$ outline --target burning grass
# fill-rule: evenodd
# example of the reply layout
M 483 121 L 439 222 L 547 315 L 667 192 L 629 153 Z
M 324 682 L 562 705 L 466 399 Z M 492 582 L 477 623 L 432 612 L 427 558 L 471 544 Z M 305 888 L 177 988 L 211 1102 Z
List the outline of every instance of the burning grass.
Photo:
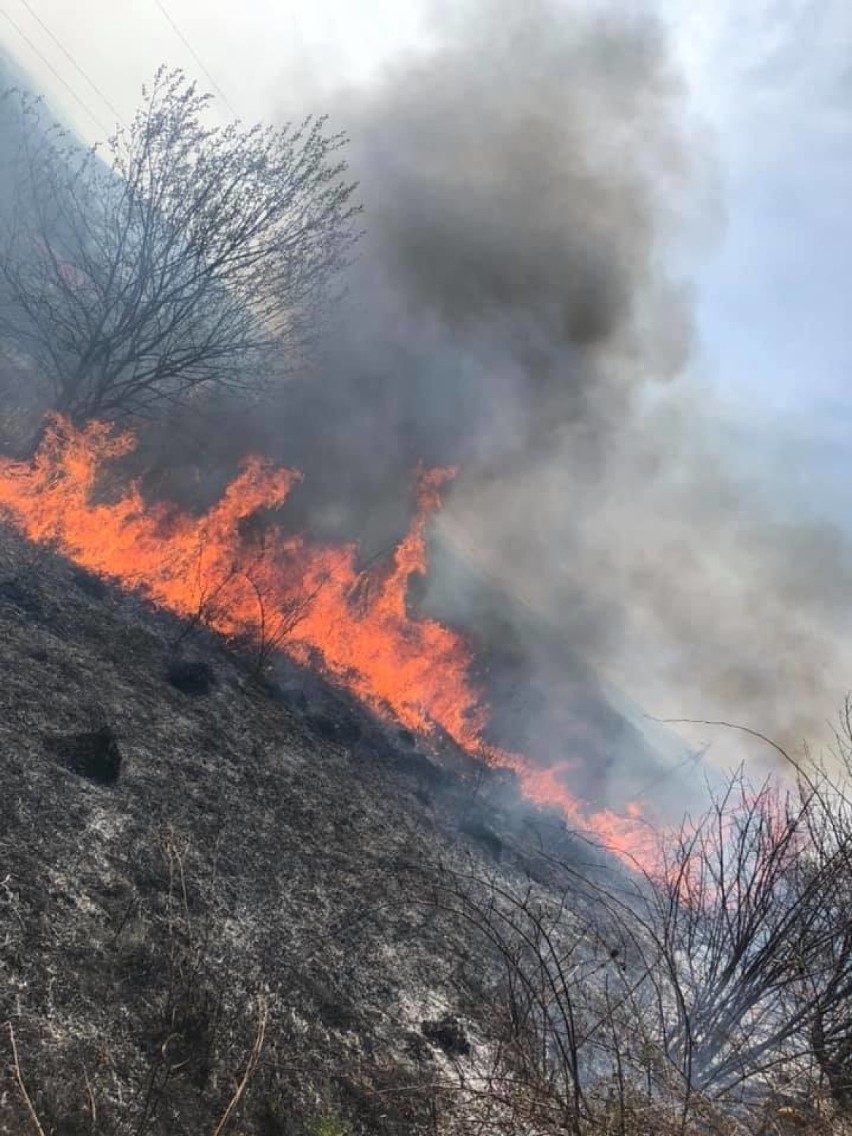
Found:
M 420 470 L 415 480 L 415 512 L 408 532 L 385 563 L 361 573 L 356 545 L 324 546 L 285 532 L 268 517 L 283 504 L 301 474 L 250 457 L 217 504 L 199 517 L 165 504 L 146 505 L 137 483 L 115 488 L 106 501 L 98 491 L 111 463 L 134 449 L 134 437 L 96 422 L 79 431 L 58 417 L 49 420 L 40 449 L 31 462 L 0 460 L 0 506 L 29 541 L 51 544 L 86 570 L 136 592 L 190 622 L 204 625 L 235 642 L 254 642 L 260 667 L 277 648 L 341 685 L 377 713 L 430 740 L 445 736 L 468 754 L 492 767 L 513 770 L 525 795 L 538 805 L 559 808 L 571 824 L 588 832 L 625 859 L 648 863 L 654 844 L 637 806 L 621 817 L 608 810 L 587 811 L 566 787 L 567 764 L 538 769 L 523 757 L 492 744 L 487 738 L 488 714 L 481 690 L 470 680 L 472 655 L 463 637 L 453 629 L 409 611 L 408 590 L 411 577 L 427 573 L 426 530 L 430 516 L 440 507 L 442 490 L 453 470 Z

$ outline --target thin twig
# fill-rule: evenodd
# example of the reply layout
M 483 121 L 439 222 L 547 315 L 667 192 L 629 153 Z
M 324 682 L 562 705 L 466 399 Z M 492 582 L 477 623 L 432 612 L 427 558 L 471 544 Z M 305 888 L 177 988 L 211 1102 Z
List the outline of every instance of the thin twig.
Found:
M 37 1114 L 25 1086 L 22 1075 L 13 1027 L 11 1022 L 6 1022 L 13 1056 L 15 1076 L 17 1083 L 33 1124 L 39 1136 L 46 1136 Z
M 252 1075 L 257 1067 L 264 1045 L 265 1033 L 268 1017 L 268 1007 L 264 1000 L 261 1004 L 257 1031 L 253 1045 L 247 1061 L 245 1071 L 222 1117 L 213 1132 L 213 1136 L 221 1136 L 240 1100 Z
M 652 715 L 644 715 L 650 720 L 665 724 L 683 724 L 717 726 L 741 732 L 763 742 L 775 751 L 799 773 L 802 773 L 801 766 L 781 745 L 765 734 L 757 730 L 747 726 L 722 720 L 683 718 L 658 718 Z
M 91 1114 L 92 1122 L 92 1132 L 95 1132 L 97 1125 L 97 1113 L 96 1100 L 90 1079 L 87 1072 L 84 1067 L 83 1072 Z

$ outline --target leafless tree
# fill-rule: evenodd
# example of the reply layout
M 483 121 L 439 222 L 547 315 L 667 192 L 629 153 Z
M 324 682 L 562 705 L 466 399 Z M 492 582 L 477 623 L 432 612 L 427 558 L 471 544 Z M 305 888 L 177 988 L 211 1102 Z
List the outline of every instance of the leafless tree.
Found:
M 526 1132 L 588 1136 L 606 1133 L 670 1132 L 671 1104 L 647 1086 L 656 1057 L 644 992 L 646 976 L 618 902 L 612 903 L 586 879 L 574 874 L 561 897 L 532 883 L 513 885 L 503 878 L 443 867 L 431 884 L 431 902 L 480 936 L 495 966 L 482 992 L 480 1010 L 485 1043 L 478 1054 L 457 1065 L 458 1090 L 482 1124 L 482 1131 L 505 1133 Z
M 813 1076 L 821 1070 L 836 1104 L 848 1109 L 852 991 L 851 827 L 845 822 L 842 790 L 830 778 L 800 774 L 797 787 L 785 792 L 768 782 L 755 790 L 740 776 L 733 778 L 702 819 L 686 827 L 670 842 L 659 874 L 645 891 L 645 906 L 638 918 L 657 959 L 648 971 L 658 1003 L 661 1049 L 681 1079 L 684 1102 L 695 1092 L 737 1105 L 798 1085 L 801 1099 L 812 1098 L 817 1090 Z
M 296 629 L 309 615 L 315 600 L 329 581 L 327 577 L 321 577 L 311 590 L 297 592 L 294 596 L 283 600 L 278 585 L 279 574 L 287 571 L 274 557 L 274 544 L 270 544 L 268 526 L 256 515 L 250 524 L 244 525 L 241 534 L 243 555 L 239 567 L 241 582 L 249 588 L 255 600 L 256 614 L 249 631 L 244 639 L 255 675 L 261 676 L 269 670 L 273 660 Z
M 834 752 L 807 778 L 813 804 L 807 813 L 809 856 L 798 859 L 790 882 L 798 895 L 807 895 L 822 882 L 822 901 L 813 918 L 819 938 L 808 957 L 800 958 L 802 973 L 802 993 L 812 1006 L 809 1040 L 813 1057 L 839 1113 L 852 1121 L 852 803 L 845 789 L 852 783 L 852 699 L 847 698 L 840 719 Z
M 264 675 L 295 630 L 309 615 L 314 602 L 328 582 L 322 575 L 312 588 L 288 598 L 283 597 L 280 582 L 284 567 L 276 558 L 274 542 L 270 542 L 268 526 L 260 519 L 254 516 L 240 531 L 240 539 L 231 558 L 222 562 L 212 555 L 203 534 L 199 539 L 193 575 L 194 608 L 184 621 L 171 643 L 171 653 L 176 656 L 185 642 L 199 629 L 216 630 L 228 622 L 229 609 L 242 602 L 248 591 L 255 612 L 242 633 L 230 641 L 251 664 L 252 672 L 258 677 Z
M 209 99 L 180 72 L 160 68 L 129 128 L 119 127 L 103 150 L 85 150 L 60 126 L 46 126 L 42 103 L 19 94 L 25 127 L 18 152 L 6 156 L 12 203 L 4 212 L 0 242 L 0 335 L 30 355 L 51 387 L 53 407 L 79 422 L 90 417 L 149 412 L 160 405 L 185 399 L 204 384 L 247 387 L 301 360 L 357 238 L 353 184 L 345 180 L 344 135 L 329 133 L 323 117 L 277 128 L 206 125 Z
M 663 867 L 646 892 L 646 907 L 639 918 L 657 959 L 648 971 L 659 1008 L 660 1042 L 665 1058 L 681 1078 L 685 1103 L 694 1091 L 724 1096 L 738 1093 L 746 1083 L 802 1055 L 802 1030 L 808 1010 L 799 996 L 796 950 L 805 949 L 810 913 L 789 883 L 790 872 L 802 846 L 804 802 L 776 793 L 768 783 L 753 793 L 742 779 L 734 779 L 697 823 L 685 825 L 664 850 Z
M 654 871 L 593 876 L 564 864 L 562 901 L 539 889 L 446 870 L 439 878 L 435 903 L 466 921 L 491 946 L 504 978 L 491 991 L 492 1016 L 488 1065 L 475 1069 L 475 1083 L 493 1111 L 493 1130 L 585 1133 L 724 1133 L 839 1132 L 852 1117 L 852 811 L 836 761 L 832 772 L 799 769 L 792 781 L 751 786 L 741 772 L 731 777 L 703 815 L 660 839 L 660 860 Z M 838 742 L 848 771 L 852 750 L 852 704 Z

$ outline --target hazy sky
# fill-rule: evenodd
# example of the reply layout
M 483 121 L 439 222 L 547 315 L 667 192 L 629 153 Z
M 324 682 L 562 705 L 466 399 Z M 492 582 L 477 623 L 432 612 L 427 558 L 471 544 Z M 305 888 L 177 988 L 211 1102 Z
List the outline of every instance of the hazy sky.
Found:
M 848 311 L 852 266 L 852 229 L 847 208 L 852 184 L 852 7 L 843 0 L 751 0 L 747 3 L 671 5 L 690 9 L 690 17 L 675 21 L 693 94 L 713 127 L 728 226 L 719 253 L 700 276 L 699 311 L 705 359 L 715 384 L 755 414 L 789 414 L 783 425 L 784 442 L 802 461 L 801 440 L 809 430 L 818 434 L 819 444 L 810 454 L 814 475 L 834 469 L 845 457 L 852 404 L 849 381 L 852 351 Z
M 140 87 L 161 62 L 184 67 L 209 87 L 195 60 L 169 22 L 170 16 L 239 115 L 245 119 L 269 118 L 270 111 L 294 76 L 301 82 L 310 74 L 313 82 L 336 81 L 342 73 L 367 74 L 379 60 L 418 36 L 419 4 L 387 0 L 315 0 L 309 5 L 293 0 L 163 0 L 162 8 L 156 0 L 36 0 L 5 0 L 4 9 L 106 125 L 112 120 L 109 112 L 34 17 L 35 12 L 124 117 L 129 117 L 138 101 Z M 2 39 L 41 81 L 87 137 L 97 137 L 101 132 L 7 20 L 3 20 Z

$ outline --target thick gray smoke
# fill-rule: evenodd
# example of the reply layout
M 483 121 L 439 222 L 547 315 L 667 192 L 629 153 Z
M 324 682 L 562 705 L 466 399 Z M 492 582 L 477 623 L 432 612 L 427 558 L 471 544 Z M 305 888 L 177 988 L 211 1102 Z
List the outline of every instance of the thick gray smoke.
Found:
M 382 548 L 405 523 L 407 473 L 417 461 L 460 464 L 462 471 L 438 530 L 437 571 L 427 603 L 458 620 L 472 619 L 457 578 L 441 571 L 441 548 L 468 559 L 524 600 L 578 652 L 662 714 L 736 720 L 794 744 L 822 729 L 852 675 L 836 624 L 845 617 L 849 565 L 836 533 L 772 520 L 722 469 L 700 426 L 710 406 L 683 382 L 665 384 L 684 370 L 691 348 L 689 294 L 670 271 L 689 235 L 681 223 L 705 188 L 706 153 L 685 135 L 685 99 L 659 27 L 649 18 L 584 12 L 564 3 L 486 0 L 447 11 L 421 53 L 398 60 L 370 87 L 344 91 L 332 103 L 333 120 L 352 135 L 354 172 L 362 181 L 366 238 L 350 294 L 317 377 L 289 393 L 283 452 L 309 473 L 300 504 L 321 531 L 357 536 L 369 550 Z M 531 668 L 541 651 L 530 641 L 525 652 Z
M 675 124 L 680 92 L 668 64 L 659 30 L 647 21 L 586 17 L 540 0 L 525 6 L 506 1 L 455 7 L 422 56 L 399 59 L 373 87 L 339 96 L 332 119 L 349 130 L 366 208 L 366 249 L 352 281 L 352 297 L 316 397 L 324 421 L 328 404 L 343 399 L 372 434 L 370 458 L 448 460 L 483 467 L 550 446 L 565 422 L 584 423 L 576 439 L 590 458 L 603 456 L 596 439 L 628 414 L 638 380 L 668 378 L 683 365 L 689 342 L 688 310 L 681 293 L 658 269 L 662 244 L 683 194 L 690 166 Z M 341 421 L 341 430 L 360 452 L 363 431 Z

